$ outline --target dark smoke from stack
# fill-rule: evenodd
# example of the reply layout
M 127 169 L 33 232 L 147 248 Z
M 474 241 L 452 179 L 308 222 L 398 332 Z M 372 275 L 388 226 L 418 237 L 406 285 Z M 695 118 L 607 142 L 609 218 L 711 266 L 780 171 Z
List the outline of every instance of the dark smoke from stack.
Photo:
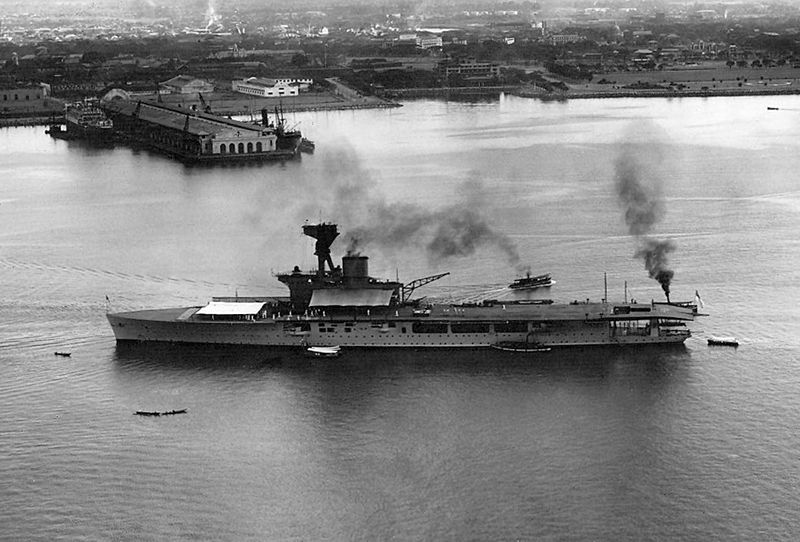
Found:
M 642 245 L 635 254 L 636 257 L 641 257 L 644 261 L 645 265 L 650 277 L 657 280 L 660 284 L 669 302 L 671 280 L 675 272 L 669 269 L 667 259 L 667 254 L 671 252 L 676 248 L 674 243 L 668 240 L 658 240 L 650 238 L 641 239 Z
M 346 222 L 358 225 L 349 228 L 345 237 L 348 251 L 356 252 L 365 245 L 377 245 L 384 248 L 398 249 L 423 243 L 429 260 L 435 263 L 445 259 L 469 256 L 481 248 L 493 248 L 501 252 L 512 266 L 519 266 L 519 255 L 516 247 L 509 237 L 494 230 L 480 211 L 488 206 L 482 184 L 476 181 L 467 181 L 458 188 L 464 201 L 436 209 L 429 209 L 413 204 L 389 204 L 381 197 L 362 186 L 364 193 L 357 196 L 363 202 L 367 202 L 367 213 Z M 355 195 L 351 186 L 341 192 L 343 206 L 345 200 L 352 202 Z
M 660 167 L 663 158 L 660 151 L 660 143 L 652 140 L 652 133 L 643 135 L 651 137 L 642 142 L 642 133 L 633 136 L 639 143 L 625 142 L 619 155 L 615 162 L 617 194 L 624 210 L 625 220 L 630 233 L 636 237 L 639 247 L 635 253 L 635 257 L 642 258 L 649 276 L 660 283 L 668 302 L 670 293 L 670 287 L 674 272 L 669 267 L 667 255 L 676 248 L 672 241 L 655 239 L 649 236 L 655 224 L 663 218 L 665 211 L 661 186 L 662 182 Z M 652 127 L 645 126 L 651 131 Z
M 429 261 L 436 263 L 449 258 L 470 256 L 479 249 L 490 248 L 500 251 L 511 266 L 519 267 L 520 259 L 515 245 L 509 237 L 494 230 L 485 215 L 492 210 L 489 194 L 478 180 L 468 180 L 457 187 L 458 196 L 451 205 L 433 209 L 410 203 L 389 203 L 378 190 L 370 175 L 362 170 L 352 154 L 346 152 L 337 156 L 336 165 L 328 178 L 333 188 L 333 218 L 343 225 L 346 232 L 344 239 L 347 244 L 347 252 L 357 253 L 362 247 L 371 246 L 390 250 L 424 246 Z

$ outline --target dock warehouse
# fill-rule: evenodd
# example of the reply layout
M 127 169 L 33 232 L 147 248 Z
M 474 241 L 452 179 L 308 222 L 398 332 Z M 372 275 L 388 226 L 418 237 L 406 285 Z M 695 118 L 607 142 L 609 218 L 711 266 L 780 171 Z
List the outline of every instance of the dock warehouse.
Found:
M 277 135 L 274 127 L 251 124 L 165 104 L 115 99 L 105 102 L 102 106 L 108 117 L 113 120 L 115 132 L 121 132 L 157 149 L 189 158 L 218 157 L 222 155 L 248 155 L 254 157 L 271 154 L 277 150 Z

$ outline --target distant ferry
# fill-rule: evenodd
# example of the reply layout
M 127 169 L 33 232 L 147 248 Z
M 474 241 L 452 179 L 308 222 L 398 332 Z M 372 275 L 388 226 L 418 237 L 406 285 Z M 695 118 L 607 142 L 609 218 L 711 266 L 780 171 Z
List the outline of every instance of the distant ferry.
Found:
M 689 304 L 617 302 L 577 302 L 565 303 L 487 300 L 479 303 L 425 303 L 411 298 L 416 289 L 442 277 L 445 273 L 419 279 L 406 284 L 373 278 L 368 275 L 368 257 L 358 254 L 347 254 L 342 259 L 342 265 L 334 267 L 329 248 L 339 233 L 336 224 L 303 225 L 303 233 L 315 239 L 318 269 L 304 273 L 299 267 L 276 278 L 289 287 L 290 297 L 216 298 L 202 306 L 146 310 L 108 314 L 107 318 L 118 341 L 151 341 L 292 347 L 305 350 L 314 346 L 412 348 L 494 348 L 510 351 L 545 351 L 553 347 L 601 345 L 626 346 L 683 342 L 692 335 L 686 324 L 694 320 L 697 308 Z
M 543 274 L 535 276 L 531 276 L 530 272 L 528 272 L 525 277 L 519 278 L 507 286 L 512 289 L 527 290 L 549 287 L 555 284 L 555 281 L 553 281 L 550 274 Z

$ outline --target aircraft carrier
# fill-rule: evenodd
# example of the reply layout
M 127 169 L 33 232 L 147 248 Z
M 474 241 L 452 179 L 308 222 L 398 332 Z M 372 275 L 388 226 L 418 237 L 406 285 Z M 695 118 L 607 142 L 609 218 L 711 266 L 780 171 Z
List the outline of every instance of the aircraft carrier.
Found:
M 336 223 L 303 225 L 303 233 L 316 239 L 317 270 L 306 272 L 297 267 L 290 272 L 277 275 L 277 279 L 289 287 L 289 297 L 214 298 L 204 305 L 107 314 L 117 341 L 148 341 L 293 347 L 335 345 L 345 348 L 356 347 L 419 348 L 501 347 L 505 349 L 536 350 L 555 347 L 614 345 L 619 346 L 683 343 L 692 334 L 686 325 L 696 319 L 696 307 L 687 303 L 654 302 L 646 303 L 601 301 L 597 302 L 507 301 L 487 300 L 477 303 L 424 303 L 413 297 L 417 289 L 448 273 L 422 278 L 406 284 L 369 277 L 368 258 L 360 254 L 345 254 L 340 265 L 334 266 L 330 248 L 339 233 Z

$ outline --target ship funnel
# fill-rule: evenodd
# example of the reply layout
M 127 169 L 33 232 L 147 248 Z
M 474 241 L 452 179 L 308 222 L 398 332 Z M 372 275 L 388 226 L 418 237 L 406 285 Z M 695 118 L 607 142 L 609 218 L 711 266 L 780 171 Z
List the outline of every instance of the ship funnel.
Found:
M 368 272 L 368 257 L 353 253 L 349 253 L 342 258 L 342 267 L 343 277 L 346 284 L 351 285 L 364 281 L 368 281 L 369 277 Z
M 322 277 L 325 273 L 325 267 L 326 261 L 331 272 L 334 268 L 330 252 L 330 246 L 339 234 L 336 224 L 328 224 L 323 223 L 316 225 L 303 225 L 303 233 L 308 236 L 316 239 L 315 252 L 318 257 L 318 265 L 317 276 Z

